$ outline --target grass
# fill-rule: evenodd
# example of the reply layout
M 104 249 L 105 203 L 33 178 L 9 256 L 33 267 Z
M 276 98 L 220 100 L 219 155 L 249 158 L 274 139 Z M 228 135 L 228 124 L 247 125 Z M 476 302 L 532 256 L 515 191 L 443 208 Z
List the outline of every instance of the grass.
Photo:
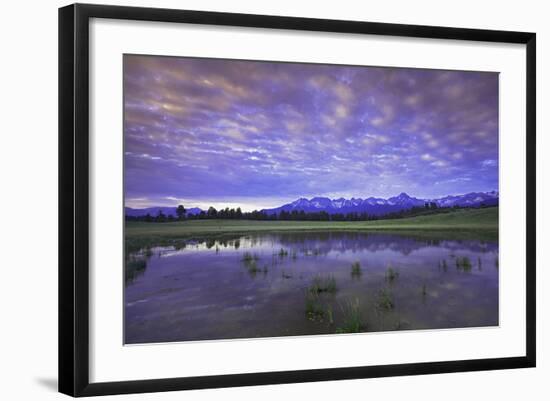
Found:
M 284 249 L 282 247 L 278 253 L 279 257 L 283 258 L 284 257 L 288 256 L 288 251 L 287 251 Z
M 242 260 L 249 274 L 253 277 L 258 273 L 262 271 L 267 274 L 268 268 L 267 270 L 267 265 L 264 265 L 263 270 L 258 267 L 259 256 L 255 254 L 253 254 L 249 252 L 245 252 L 243 255 Z
M 392 310 L 395 306 L 393 298 L 393 296 L 389 290 L 384 288 L 385 289 L 380 290 L 378 294 L 376 305 L 377 305 L 379 309 L 386 310 Z
M 387 281 L 392 282 L 398 278 L 399 276 L 399 272 L 391 267 L 390 265 L 387 270 L 385 274 L 385 277 Z
M 264 265 L 263 268 L 260 268 L 256 260 L 252 260 L 250 261 L 245 263 L 245 267 L 246 267 L 248 273 L 253 277 L 255 277 L 257 273 L 261 272 L 265 274 L 269 271 L 267 265 Z
M 243 255 L 242 261 L 246 263 L 254 262 L 258 260 L 260 260 L 259 259 L 258 255 L 250 253 L 251 252 L 245 252 Z
M 332 294 L 337 291 L 336 281 L 334 277 L 332 276 L 325 277 L 321 276 L 315 276 L 312 283 L 309 287 L 308 291 L 312 294 L 330 293 Z
M 135 258 L 131 257 L 126 261 L 125 270 L 125 281 L 130 282 L 134 280 L 134 279 L 145 271 L 147 264 L 146 260 L 143 258 Z
M 469 258 L 465 256 L 466 257 L 457 257 L 456 260 L 456 266 L 458 270 L 461 270 L 465 272 L 470 272 L 472 269 L 472 264 Z
M 333 306 L 329 305 L 326 310 L 327 319 L 330 325 L 334 324 L 333 312 L 332 307 Z
M 308 320 L 315 321 L 322 321 L 325 315 L 325 310 L 317 294 L 313 294 L 307 291 L 305 301 L 305 313 Z
M 353 301 L 348 301 L 346 305 L 342 309 L 344 317 L 344 321 L 342 326 L 336 329 L 336 333 L 357 333 L 362 331 L 363 325 L 361 320 L 360 311 L 360 304 L 358 298 Z
M 260 269 L 259 269 L 256 261 L 255 260 L 251 260 L 245 264 L 245 268 L 246 267 L 248 272 L 252 275 L 254 275 L 260 271 Z
M 362 274 L 361 266 L 359 261 L 355 261 L 357 262 L 352 263 L 351 268 L 351 276 L 355 278 L 360 277 Z
M 235 234 L 266 231 L 270 232 L 277 231 L 376 231 L 380 230 L 415 231 L 451 231 L 455 233 L 465 231 L 496 238 L 498 233 L 498 207 L 481 209 L 466 209 L 451 211 L 447 213 L 399 219 L 351 222 L 317 221 L 264 221 L 242 220 L 189 220 L 165 223 L 126 222 L 126 238 L 154 237 L 163 238 L 190 238 L 201 235 Z M 486 231 L 481 234 L 479 230 Z

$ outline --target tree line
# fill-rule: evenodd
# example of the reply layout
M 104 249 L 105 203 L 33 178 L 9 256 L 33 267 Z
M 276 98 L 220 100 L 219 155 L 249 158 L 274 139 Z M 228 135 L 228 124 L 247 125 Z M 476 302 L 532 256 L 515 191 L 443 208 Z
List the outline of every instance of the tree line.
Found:
M 160 210 L 156 216 L 148 214 L 141 216 L 126 216 L 126 220 L 131 221 L 158 222 L 170 222 L 186 220 L 233 219 L 279 221 L 366 221 L 388 219 L 395 219 L 433 214 L 446 213 L 454 210 L 472 208 L 468 207 L 455 206 L 451 207 L 439 207 L 435 202 L 431 202 L 424 205 L 387 213 L 382 215 L 370 214 L 363 212 L 335 213 L 331 214 L 325 211 L 313 212 L 306 212 L 302 210 L 287 211 L 283 210 L 278 213 L 267 213 L 263 211 L 242 212 L 241 208 L 227 208 L 218 210 L 212 206 L 206 211 L 202 211 L 197 214 L 187 214 L 187 210 L 180 204 L 176 209 L 176 215 L 167 215 Z M 482 204 L 475 208 L 491 207 Z

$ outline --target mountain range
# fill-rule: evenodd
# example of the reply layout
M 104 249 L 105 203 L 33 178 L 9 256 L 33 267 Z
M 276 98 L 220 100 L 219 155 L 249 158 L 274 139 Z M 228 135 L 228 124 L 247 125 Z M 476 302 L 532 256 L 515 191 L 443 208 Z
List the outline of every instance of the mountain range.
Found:
M 499 204 L 499 192 L 494 190 L 489 192 L 474 192 L 461 195 L 453 195 L 432 199 L 424 199 L 412 197 L 404 192 L 396 196 L 385 199 L 372 197 L 366 198 L 355 198 L 347 199 L 343 198 L 333 199 L 325 197 L 301 198 L 276 208 L 261 210 L 268 214 L 280 213 L 282 211 L 293 212 L 291 211 L 318 212 L 324 211 L 330 214 L 340 213 L 344 214 L 351 213 L 366 213 L 372 215 L 382 215 L 416 207 L 422 207 L 427 203 L 434 203 L 439 207 L 452 207 L 456 206 L 463 207 L 495 206 Z M 161 210 L 163 214 L 176 216 L 176 207 L 152 207 L 140 209 L 125 207 L 125 215 L 134 217 L 147 215 L 156 216 Z M 198 214 L 203 210 L 196 207 L 187 209 L 187 215 Z
M 356 198 L 346 199 L 344 198 L 332 199 L 325 197 L 315 197 L 310 199 L 302 198 L 295 201 L 276 208 L 263 210 L 268 214 L 279 213 L 283 211 L 291 212 L 295 210 L 309 212 L 317 212 L 324 211 L 330 214 L 340 213 L 344 214 L 351 213 L 366 213 L 372 215 L 382 215 L 407 209 L 414 207 L 421 207 L 428 203 L 434 203 L 439 207 L 452 207 L 457 206 L 462 207 L 497 206 L 499 201 L 499 193 L 496 191 L 488 192 L 474 192 L 462 195 L 452 195 L 434 199 L 423 199 L 412 197 L 405 193 L 385 199 L 372 197 L 368 198 Z

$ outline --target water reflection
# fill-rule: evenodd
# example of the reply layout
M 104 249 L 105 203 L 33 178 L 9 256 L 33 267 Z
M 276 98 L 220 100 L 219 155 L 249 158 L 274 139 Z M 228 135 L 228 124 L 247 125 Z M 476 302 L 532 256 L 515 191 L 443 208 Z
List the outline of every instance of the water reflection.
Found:
M 274 234 L 256 234 L 175 241 L 159 246 L 154 243 L 127 255 L 125 302 L 125 343 L 135 343 L 338 333 L 343 332 L 470 327 L 498 325 L 498 242 L 496 238 L 480 239 L 472 235 L 444 234 L 433 235 L 345 232 L 287 232 Z

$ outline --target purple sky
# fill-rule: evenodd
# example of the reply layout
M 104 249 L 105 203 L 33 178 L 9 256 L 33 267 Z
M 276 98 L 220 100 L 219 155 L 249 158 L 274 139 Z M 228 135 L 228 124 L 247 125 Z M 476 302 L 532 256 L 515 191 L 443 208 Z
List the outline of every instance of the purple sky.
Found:
M 259 62 L 125 55 L 124 59 L 125 133 L 125 204 L 132 207 L 183 205 L 205 207 L 243 206 L 243 210 L 277 206 L 302 197 L 389 197 L 402 192 L 426 198 L 477 191 L 498 190 L 498 73 L 491 73 Z

